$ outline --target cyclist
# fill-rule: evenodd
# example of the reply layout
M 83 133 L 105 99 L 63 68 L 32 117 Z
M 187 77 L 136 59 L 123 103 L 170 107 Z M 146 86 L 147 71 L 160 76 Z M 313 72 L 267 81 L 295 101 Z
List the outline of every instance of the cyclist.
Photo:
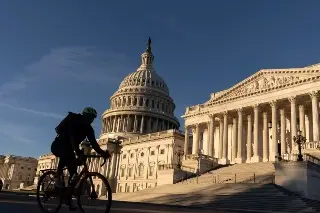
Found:
M 62 186 L 62 182 L 61 177 L 63 172 L 63 168 L 67 167 L 70 175 L 68 183 L 70 184 L 74 178 L 77 172 L 77 167 L 79 163 L 83 158 L 83 153 L 80 151 L 79 144 L 87 138 L 90 142 L 93 149 L 104 158 L 109 158 L 110 154 L 107 150 L 103 151 L 98 144 L 95 138 L 95 134 L 91 124 L 97 116 L 97 112 L 94 108 L 86 107 L 81 114 L 70 112 L 68 114 L 55 129 L 57 134 L 57 135 L 51 146 L 51 150 L 54 155 L 60 159 L 59 162 L 55 179 L 55 186 L 61 188 Z M 76 208 L 73 204 L 72 200 L 72 196 L 69 196 L 66 203 L 69 207 L 70 210 L 75 210 Z M 76 160 L 75 152 L 78 158 Z

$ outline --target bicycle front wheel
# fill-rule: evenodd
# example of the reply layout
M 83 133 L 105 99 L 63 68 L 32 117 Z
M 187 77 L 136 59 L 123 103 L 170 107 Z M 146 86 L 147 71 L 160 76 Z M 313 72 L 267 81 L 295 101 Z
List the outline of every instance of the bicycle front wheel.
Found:
M 77 204 L 80 209 L 84 212 L 84 208 L 90 208 L 94 207 L 96 211 L 101 210 L 101 213 L 109 213 L 111 207 L 112 201 L 112 193 L 111 188 L 107 179 L 101 174 L 97 172 L 88 172 L 80 181 L 80 183 L 76 193 L 77 197 Z M 94 204 L 92 206 L 92 203 L 96 203 Z

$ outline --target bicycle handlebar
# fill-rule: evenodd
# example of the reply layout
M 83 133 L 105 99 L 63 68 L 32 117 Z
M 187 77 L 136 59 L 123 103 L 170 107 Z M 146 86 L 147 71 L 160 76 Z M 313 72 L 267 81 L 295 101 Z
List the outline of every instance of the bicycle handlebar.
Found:
M 103 156 L 99 155 L 85 155 L 86 158 L 100 158 Z M 102 164 L 100 165 L 101 167 L 105 165 L 106 161 L 108 158 L 104 158 L 104 160 Z M 112 151 L 110 154 L 110 157 L 113 153 Z

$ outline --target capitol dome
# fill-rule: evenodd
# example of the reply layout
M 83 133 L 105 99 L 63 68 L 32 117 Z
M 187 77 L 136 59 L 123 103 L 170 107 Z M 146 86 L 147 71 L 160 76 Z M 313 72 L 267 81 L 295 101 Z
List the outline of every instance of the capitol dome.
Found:
M 151 51 L 151 39 L 149 38 L 146 51 L 141 56 L 141 66 L 134 72 L 125 77 L 121 83 L 117 91 L 110 97 L 110 108 L 103 113 L 102 118 L 102 133 L 101 138 L 108 138 L 118 136 L 126 138 L 139 135 L 162 131 L 170 129 L 179 129 L 180 125 L 178 119 L 174 116 L 175 104 L 170 96 L 168 87 L 164 80 L 158 75 L 153 67 L 154 56 Z

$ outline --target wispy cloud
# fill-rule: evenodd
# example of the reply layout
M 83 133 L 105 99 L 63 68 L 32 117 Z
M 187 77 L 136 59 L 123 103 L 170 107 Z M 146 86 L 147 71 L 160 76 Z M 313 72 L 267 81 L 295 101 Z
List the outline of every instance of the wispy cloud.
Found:
M 44 56 L 38 61 L 26 67 L 25 71 L 16 76 L 11 81 L 3 83 L 0 87 L 0 100 L 11 96 L 35 83 L 41 83 L 45 82 L 50 83 L 55 82 L 61 87 L 61 82 L 65 82 L 69 80 L 69 84 L 74 84 L 86 82 L 90 82 L 94 84 L 99 83 L 105 84 L 119 82 L 119 77 L 116 75 L 123 70 L 125 70 L 124 66 L 121 65 L 125 59 L 125 56 L 112 53 L 108 53 L 102 52 L 92 47 L 66 47 L 64 48 L 54 49 L 48 54 Z
M 5 122 L 1 122 L 0 125 L 0 134 L 11 139 L 12 142 L 16 142 L 27 145 L 30 145 L 35 143 L 35 141 L 26 136 L 35 130 L 29 125 L 25 125 L 16 123 Z M 6 144 L 1 144 L 4 145 Z
M 63 48 L 53 49 L 50 53 L 40 58 L 40 60 L 27 66 L 24 70 L 10 80 L 0 85 L 0 107 L 8 107 L 15 110 L 27 113 L 37 114 L 36 115 L 60 119 L 62 116 L 54 112 L 45 112 L 48 110 L 39 109 L 39 107 L 30 109 L 21 99 L 27 96 L 33 96 L 24 102 L 34 101 L 40 96 L 36 94 L 41 93 L 48 101 L 47 92 L 52 92 L 49 94 L 58 97 L 63 97 L 63 93 L 78 88 L 78 91 L 82 90 L 81 85 L 85 84 L 94 86 L 101 85 L 110 85 L 114 86 L 119 83 L 123 73 L 128 72 L 128 68 L 124 65 L 127 59 L 124 55 L 100 51 L 96 48 L 92 47 L 65 47 Z
M 48 112 L 39 111 L 27 108 L 15 106 L 8 104 L 4 103 L 0 103 L 0 107 L 4 107 L 19 111 L 29 113 L 35 114 L 36 115 L 48 117 L 58 119 L 62 119 L 63 117 L 64 116 L 59 114 Z

